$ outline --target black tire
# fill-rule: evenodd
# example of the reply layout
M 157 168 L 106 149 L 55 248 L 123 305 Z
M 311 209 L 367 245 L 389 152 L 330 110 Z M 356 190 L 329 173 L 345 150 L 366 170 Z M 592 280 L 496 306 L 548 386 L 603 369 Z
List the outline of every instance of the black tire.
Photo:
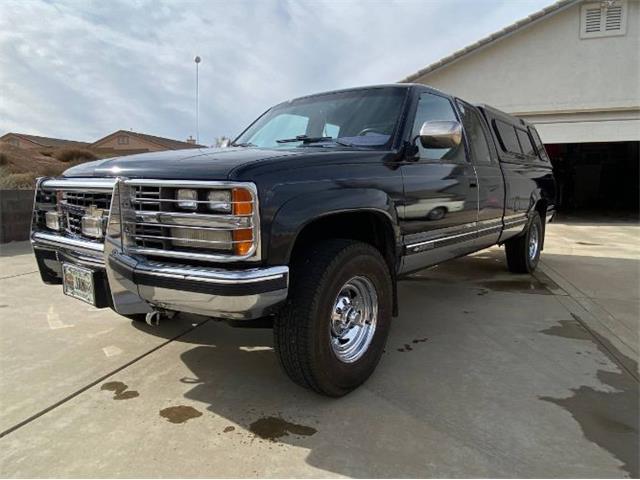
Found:
M 526 232 L 519 236 L 511 239 L 505 242 L 505 247 L 507 263 L 509 270 L 514 273 L 532 273 L 535 269 L 539 261 L 542 243 L 543 245 L 544 229 L 539 214 L 535 211 L 531 216 Z M 530 244 L 535 240 L 538 243 L 533 253 Z
M 325 395 L 335 397 L 343 396 L 363 383 L 372 373 L 380 360 L 388 335 L 392 312 L 392 281 L 388 266 L 379 252 L 370 245 L 352 240 L 336 239 L 309 246 L 292 265 L 289 297 L 279 316 L 274 320 L 274 345 L 281 364 L 287 374 L 295 383 Z M 355 278 L 366 279 L 375 290 L 377 298 L 377 319 L 368 348 L 363 349 L 360 357 L 347 364 L 338 358 L 331 340 L 338 341 L 333 333 L 331 317 L 339 294 L 343 293 L 345 284 Z

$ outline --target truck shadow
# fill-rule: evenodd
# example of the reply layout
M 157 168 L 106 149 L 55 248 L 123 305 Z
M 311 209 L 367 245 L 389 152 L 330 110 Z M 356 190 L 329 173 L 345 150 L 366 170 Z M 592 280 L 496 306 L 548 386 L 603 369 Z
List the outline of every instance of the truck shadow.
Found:
M 616 476 L 637 473 L 637 464 L 628 454 L 637 443 L 638 387 L 635 381 L 604 382 L 613 375 L 621 375 L 619 367 L 590 338 L 550 334 L 572 318 L 550 294 L 551 285 L 531 276 L 509 276 L 497 250 L 454 261 L 445 266 L 420 273 L 400 285 L 401 315 L 395 321 L 379 369 L 363 387 L 340 399 L 328 399 L 294 385 L 279 368 L 269 329 L 238 329 L 210 320 L 179 340 L 195 345 L 179 356 L 191 373 L 178 380 L 185 386 L 184 397 L 227 422 L 218 432 L 226 441 L 224 449 L 264 449 L 275 445 L 308 450 L 306 462 L 315 468 L 341 475 L 360 477 L 467 476 L 470 471 L 479 476 Z M 609 404 L 628 413 L 623 418 L 604 419 L 611 409 L 597 406 Z M 601 454 L 585 460 L 584 453 L 591 444 L 601 446 Z M 206 414 L 190 421 L 208 421 Z M 513 289 L 503 287 L 511 281 L 516 283 Z M 575 445 L 565 449 L 557 445 Z M 523 288 L 527 282 L 535 286 Z

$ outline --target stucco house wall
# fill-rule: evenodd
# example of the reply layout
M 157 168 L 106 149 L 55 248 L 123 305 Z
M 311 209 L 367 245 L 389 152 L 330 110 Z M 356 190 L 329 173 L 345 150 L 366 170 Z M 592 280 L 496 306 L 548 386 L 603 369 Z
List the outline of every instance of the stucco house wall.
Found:
M 627 0 L 626 35 L 592 38 L 580 38 L 581 4 L 590 2 L 576 2 L 564 9 L 544 17 L 462 57 L 413 80 L 452 93 L 472 102 L 487 103 L 536 123 L 545 143 L 640 140 L 640 0 Z

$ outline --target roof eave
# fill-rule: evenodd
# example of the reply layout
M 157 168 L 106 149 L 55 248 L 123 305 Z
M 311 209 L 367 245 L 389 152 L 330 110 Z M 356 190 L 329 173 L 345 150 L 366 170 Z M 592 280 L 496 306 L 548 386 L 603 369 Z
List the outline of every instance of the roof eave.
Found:
M 584 0 L 560 0 L 546 7 L 492 34 L 445 57 L 410 75 L 399 81 L 399 83 L 406 83 L 413 82 L 418 79 L 478 51 L 479 50 L 499 41 L 503 40 L 515 33 L 536 23 L 544 18 L 554 15 Z

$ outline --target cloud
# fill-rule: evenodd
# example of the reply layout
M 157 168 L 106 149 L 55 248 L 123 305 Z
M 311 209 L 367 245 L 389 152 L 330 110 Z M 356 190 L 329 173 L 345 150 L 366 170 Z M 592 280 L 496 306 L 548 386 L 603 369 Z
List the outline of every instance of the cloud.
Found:
M 200 55 L 200 142 L 211 144 L 216 136 L 237 134 L 260 113 L 275 103 L 304 94 L 352 86 L 395 82 L 422 67 L 551 3 L 547 0 L 463 0 L 441 1 L 397 0 L 338 0 L 134 1 L 5 1 L 0 2 L 0 134 L 12 131 L 91 141 L 121 128 L 179 139 L 195 134 L 195 55 Z

